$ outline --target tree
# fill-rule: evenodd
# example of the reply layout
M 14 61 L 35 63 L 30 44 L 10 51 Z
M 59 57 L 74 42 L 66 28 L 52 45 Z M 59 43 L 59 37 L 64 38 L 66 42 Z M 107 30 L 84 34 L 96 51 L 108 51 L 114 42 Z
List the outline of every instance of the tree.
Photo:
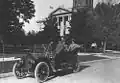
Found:
M 25 33 L 23 29 L 19 29 L 21 30 L 15 32 L 14 30 L 14 33 L 8 33 L 7 37 L 4 37 L 4 43 L 8 44 L 12 44 L 17 45 L 18 43 L 18 45 L 22 44 L 26 44 L 26 37 Z
M 120 4 L 113 5 L 102 3 L 98 3 L 95 9 L 95 14 L 97 14 L 93 17 L 95 17 L 94 21 L 96 26 L 94 29 L 96 30 L 94 30 L 95 32 L 94 37 L 101 39 L 103 42 L 104 40 L 104 52 L 106 48 L 106 44 L 109 38 L 113 35 L 114 31 L 116 31 L 118 27 L 119 21 L 118 20 L 120 11 L 119 7 L 120 9 Z
M 89 20 L 88 22 L 88 18 L 90 18 L 90 14 L 88 12 L 91 10 L 87 9 L 82 10 L 84 11 L 79 11 L 76 13 L 73 12 L 72 16 L 71 25 L 72 29 L 71 27 L 71 36 L 79 43 L 83 44 L 87 46 L 89 45 L 92 39 L 92 29 L 91 25 L 88 24 Z
M 36 44 L 36 39 L 35 41 L 36 37 L 36 33 L 33 31 L 31 32 L 29 32 L 26 37 L 26 41 L 28 45 L 31 45 Z
M 44 44 L 46 42 L 47 43 L 52 40 L 55 41 L 56 41 L 58 36 L 59 36 L 59 34 L 56 23 L 56 18 L 54 17 L 49 17 L 47 18 L 43 21 L 39 21 L 38 23 L 41 23 L 42 22 L 44 25 L 45 26 L 43 31 L 38 31 L 40 32 L 36 35 L 40 37 L 39 39 L 40 39 L 42 43 L 43 40 Z
M 34 17 L 34 15 L 35 11 L 33 1 L 29 0 L 0 0 L 0 19 L 1 17 L 0 22 L 0 34 L 4 36 L 5 37 L 6 37 L 11 34 L 20 30 L 21 30 L 21 29 L 25 22 L 28 22 L 29 24 L 29 20 L 33 17 Z

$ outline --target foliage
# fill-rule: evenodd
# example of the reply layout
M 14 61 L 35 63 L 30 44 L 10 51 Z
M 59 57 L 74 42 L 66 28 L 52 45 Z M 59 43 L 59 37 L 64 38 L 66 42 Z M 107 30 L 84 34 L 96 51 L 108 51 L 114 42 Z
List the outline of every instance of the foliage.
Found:
M 96 8 L 95 9 L 96 14 L 97 18 L 96 20 L 95 18 L 96 26 L 96 31 L 98 32 L 95 32 L 100 34 L 98 35 L 102 35 L 103 38 L 107 38 L 112 35 L 112 34 L 116 29 L 117 27 L 118 29 L 118 23 L 120 22 L 117 21 L 119 13 L 120 13 L 119 6 L 118 8 L 119 4 L 115 5 L 116 6 L 112 5 L 113 6 L 105 4 L 104 3 L 100 4 L 101 3 L 97 4 Z M 100 30 L 97 30 L 98 29 Z
M 95 13 L 94 17 L 93 15 L 94 20 L 93 20 L 95 27 L 94 26 L 94 31 L 93 38 L 98 39 L 100 40 L 98 41 L 104 41 L 104 50 L 106 46 L 106 43 L 111 41 L 111 40 L 115 42 L 118 40 L 119 40 L 119 38 L 117 34 L 118 34 L 119 30 L 118 27 L 119 29 L 119 24 L 120 20 L 119 18 L 120 8 L 120 4 L 113 5 L 109 4 L 102 3 L 98 3 L 94 11 Z
M 37 33 L 37 36 L 41 37 L 39 38 L 41 41 L 42 42 L 46 42 L 46 43 L 52 40 L 56 41 L 57 38 L 59 34 L 56 23 L 56 18 L 54 17 L 55 18 L 48 17 L 48 19 L 47 17 L 45 21 L 43 21 L 44 26 L 45 26 L 43 31 L 39 31 L 41 32 Z
M 79 43 L 87 43 L 91 41 L 92 35 L 92 29 L 91 25 L 87 24 L 89 23 L 88 19 L 90 16 L 88 12 L 90 10 L 85 9 L 87 10 L 80 11 L 76 13 L 73 13 L 72 16 L 71 27 L 72 25 L 71 33 L 72 37 L 76 39 Z
M 120 32 L 119 26 L 120 21 L 119 16 L 120 18 L 120 4 L 117 4 L 113 5 L 112 3 L 112 5 L 108 3 L 109 4 L 102 3 L 98 3 L 96 7 L 94 8 L 96 9 L 90 10 L 82 11 L 75 13 L 73 13 L 72 18 L 72 24 L 71 22 L 72 28 L 71 33 L 72 33 L 71 35 L 79 41 L 81 42 L 88 43 L 86 42 L 91 43 L 93 41 L 95 41 L 99 43 L 100 45 L 101 43 L 99 42 L 104 41 L 104 46 L 107 41 L 111 41 L 111 40 L 116 43 L 118 44 L 120 39 L 120 34 L 119 36 Z
M 4 36 L 4 43 L 8 44 L 12 44 L 16 45 L 19 44 L 17 45 L 22 44 L 26 44 L 26 36 L 23 29 L 20 29 L 20 30 L 13 33 L 6 33 L 8 34 Z M 6 36 L 7 36 L 7 37 L 6 38 Z
M 10 35 L 7 34 L 10 34 L 15 33 L 20 31 L 25 22 L 29 22 L 29 20 L 33 17 L 34 17 L 35 10 L 34 7 L 33 1 L 29 0 L 0 0 L 0 19 L 1 17 L 0 22 L 0 34 L 6 37 Z

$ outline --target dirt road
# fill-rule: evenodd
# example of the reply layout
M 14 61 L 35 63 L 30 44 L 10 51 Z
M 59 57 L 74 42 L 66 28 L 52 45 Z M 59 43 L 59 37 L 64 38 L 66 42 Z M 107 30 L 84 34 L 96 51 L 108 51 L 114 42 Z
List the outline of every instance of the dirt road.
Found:
M 88 65 L 91 67 L 87 67 L 85 68 L 81 71 L 77 73 L 68 74 L 63 76 L 58 76 L 47 81 L 44 83 L 120 83 L 120 59 L 112 59 L 108 60 L 102 60 L 97 62 L 87 63 L 83 65 L 89 66 Z M 35 79 L 30 77 L 23 79 L 19 79 L 19 80 L 14 77 L 7 77 L 9 78 L 0 79 L 0 83 L 36 83 L 36 80 Z

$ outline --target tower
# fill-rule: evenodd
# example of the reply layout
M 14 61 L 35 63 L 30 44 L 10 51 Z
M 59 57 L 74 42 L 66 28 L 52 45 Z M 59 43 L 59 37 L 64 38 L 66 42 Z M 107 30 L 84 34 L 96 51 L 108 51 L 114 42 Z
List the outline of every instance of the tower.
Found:
M 93 8 L 93 0 L 73 0 L 73 10 L 79 10 L 83 8 Z

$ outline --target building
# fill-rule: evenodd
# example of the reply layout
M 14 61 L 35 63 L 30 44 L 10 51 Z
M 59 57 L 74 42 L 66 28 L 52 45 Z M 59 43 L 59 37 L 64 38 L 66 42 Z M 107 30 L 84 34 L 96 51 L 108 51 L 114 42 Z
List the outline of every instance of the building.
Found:
M 73 0 L 73 7 L 69 8 L 70 9 L 66 9 L 63 7 L 59 7 L 52 12 L 50 13 L 49 17 L 52 17 L 53 19 L 56 18 L 57 28 L 60 29 L 60 36 L 63 36 L 70 33 L 69 30 L 71 28 L 70 24 L 72 12 L 77 12 L 77 11 L 82 9 L 85 8 L 93 8 L 93 0 Z
M 86 8 L 91 8 L 89 9 L 93 8 L 93 0 L 73 0 L 73 11 L 77 12 L 75 11 L 80 10 Z
M 53 20 L 55 18 L 57 22 L 56 21 L 57 25 L 57 28 L 60 29 L 60 36 L 64 36 L 65 34 L 69 34 L 70 23 L 69 23 L 71 19 L 72 11 L 72 9 L 67 9 L 60 7 L 58 8 L 52 12 L 51 12 L 49 16 L 52 16 Z

